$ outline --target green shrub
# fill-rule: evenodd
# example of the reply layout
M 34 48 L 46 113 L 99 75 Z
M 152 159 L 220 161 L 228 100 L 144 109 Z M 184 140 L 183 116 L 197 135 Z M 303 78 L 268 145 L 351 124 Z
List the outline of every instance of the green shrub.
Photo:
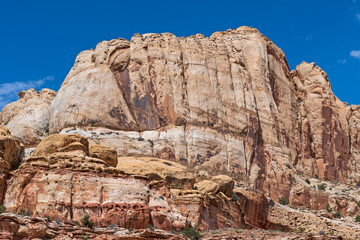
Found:
M 21 164 L 21 162 L 20 161 L 16 161 L 12 163 L 11 162 L 12 170 L 15 170 L 19 168 Z
M 360 181 L 356 183 L 356 187 L 359 188 L 360 186 Z
M 332 211 L 332 209 L 328 203 L 326 206 L 326 208 L 327 212 L 331 213 Z
M 282 205 L 288 205 L 289 204 L 288 200 L 284 197 L 280 197 L 279 199 L 279 203 Z
M 3 213 L 7 212 L 6 211 L 6 207 L 3 205 L 1 205 L 0 208 L 0 214 Z
M 17 214 L 19 215 L 26 216 L 32 216 L 32 212 L 31 211 L 27 211 L 23 209 L 20 209 Z
M 50 221 L 50 217 L 51 216 L 47 215 L 44 217 L 49 221 Z
M 154 146 L 154 142 L 152 140 L 148 140 L 148 141 L 151 145 L 153 147 Z
M 183 231 L 183 235 L 187 237 L 192 240 L 196 240 L 200 237 L 200 233 L 201 232 L 197 231 L 198 226 L 198 225 L 194 227 L 196 228 L 189 227 L 191 226 L 186 226 Z
M 25 215 L 26 211 L 24 209 L 20 209 L 17 213 L 19 215 Z
M 143 140 L 145 139 L 140 136 L 138 139 L 138 141 L 145 141 Z
M 74 224 L 80 226 L 80 223 L 77 221 L 73 221 Z
M 310 180 L 306 178 L 305 181 L 307 184 L 310 184 Z
M 340 211 L 336 211 L 335 215 L 333 216 L 336 218 L 341 218 L 341 214 Z
M 90 216 L 89 215 L 85 215 L 81 220 L 82 224 L 85 226 L 89 228 L 92 228 L 94 223 L 92 222 L 94 221 L 90 220 Z
M 357 202 L 358 207 L 360 207 L 360 201 Z
M 360 222 L 360 216 L 358 214 L 355 219 L 355 222 Z
M 85 240 L 87 240 L 91 237 L 88 235 L 84 235 L 80 237 L 82 238 L 80 239 Z
M 147 229 L 151 229 L 149 230 L 154 231 L 155 229 L 155 227 L 153 225 L 149 224 L 147 225 Z
M 304 233 L 306 229 L 303 227 L 299 227 L 298 231 L 296 232 L 300 233 Z
M 232 201 L 239 201 L 240 200 L 238 196 L 234 191 L 232 194 Z
M 118 226 L 114 224 L 111 224 L 107 227 L 113 229 L 117 227 L 118 227 Z
M 326 185 L 322 183 L 323 184 L 318 184 L 318 186 L 317 186 L 319 190 L 325 191 L 324 190 L 326 189 Z

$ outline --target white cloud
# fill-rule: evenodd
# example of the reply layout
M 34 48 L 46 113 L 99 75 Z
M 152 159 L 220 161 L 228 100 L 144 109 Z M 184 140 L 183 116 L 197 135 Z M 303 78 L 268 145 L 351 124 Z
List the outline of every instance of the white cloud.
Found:
M 350 52 L 350 56 L 360 60 L 360 50 L 354 50 Z
M 336 62 L 339 64 L 343 64 L 347 63 L 347 60 L 345 59 L 341 59 Z
M 7 104 L 17 99 L 17 94 L 21 91 L 26 90 L 30 88 L 35 88 L 43 86 L 47 81 L 51 81 L 54 80 L 54 76 L 47 76 L 47 77 L 33 81 L 19 82 L 21 81 L 0 84 L 0 109 L 1 109 Z
M 356 16 L 357 20 L 359 20 L 360 22 L 360 13 L 357 13 Z
M 311 34 L 308 34 L 305 39 L 305 41 L 311 41 L 313 37 Z

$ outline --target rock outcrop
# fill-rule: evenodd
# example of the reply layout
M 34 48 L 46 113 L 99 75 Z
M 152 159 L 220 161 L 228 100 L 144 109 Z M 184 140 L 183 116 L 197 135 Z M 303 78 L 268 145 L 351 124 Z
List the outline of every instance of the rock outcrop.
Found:
M 293 164 L 301 171 L 307 175 L 324 179 L 342 181 L 356 180 L 357 173 L 349 171 L 351 167 L 350 158 L 350 152 L 351 138 L 349 134 L 350 125 L 348 119 L 350 113 L 348 104 L 342 102 L 332 93 L 329 81 L 325 72 L 314 64 L 307 64 L 303 63 L 296 68 L 292 73 L 292 78 L 296 87 L 298 102 L 298 114 L 299 118 L 297 130 L 300 131 L 299 153 Z
M 92 145 L 89 149 L 89 153 L 91 157 L 93 157 L 101 159 L 105 161 L 109 166 L 116 167 L 118 162 L 117 156 L 117 152 L 114 150 L 110 148 L 99 145 Z
M 50 136 L 49 136 L 42 140 L 37 146 L 35 150 L 32 154 L 32 156 L 46 156 L 46 155 L 58 152 L 66 152 L 80 150 L 78 151 L 83 151 L 84 153 L 88 153 L 89 151 L 88 147 L 90 147 L 86 138 L 79 135 L 69 135 L 59 134 L 55 134 Z
M 1 112 L 0 117 L 0 126 L 6 126 L 11 132 L 13 136 L 21 140 L 24 145 L 29 146 L 38 144 L 43 137 L 49 134 L 49 107 L 56 94 L 55 91 L 48 89 L 42 89 L 39 93 L 34 89 L 28 89 L 30 90 L 19 92 L 19 100 L 18 100 L 5 106 Z
M 4 214 L 0 216 L 0 239 L 11 239 L 18 240 L 30 237 L 30 239 L 46 239 L 50 238 L 55 240 L 72 239 L 118 240 L 144 240 L 148 239 L 155 240 L 165 239 L 174 240 L 182 240 L 189 239 L 180 233 L 172 231 L 172 232 L 152 228 L 138 230 L 134 229 L 125 229 L 114 225 L 110 228 L 102 228 L 98 227 L 94 229 L 90 229 L 85 227 L 80 227 L 73 223 L 68 224 L 49 220 L 45 218 L 33 217 L 25 217 L 12 214 Z M 288 240 L 331 240 L 342 239 L 334 236 L 304 233 L 292 233 L 268 231 L 260 229 L 254 230 L 242 230 L 230 228 L 214 231 L 209 231 L 200 235 L 200 240 L 222 240 L 245 239 L 266 239 L 273 240 L 277 239 Z
M 171 34 L 158 34 L 136 35 L 129 41 L 121 39 L 100 43 L 95 50 L 85 51 L 79 55 L 73 68 L 67 77 L 50 107 L 50 133 L 58 132 L 67 127 L 81 126 L 105 127 L 110 129 L 128 131 L 151 131 L 153 135 L 173 135 L 163 138 L 166 142 L 164 148 L 169 150 L 176 160 L 185 165 L 202 169 L 214 174 L 226 174 L 241 180 L 247 180 L 258 189 L 269 189 L 270 183 L 265 184 L 266 174 L 286 179 L 286 186 L 290 185 L 291 179 L 288 173 L 274 168 L 279 165 L 284 157 L 290 163 L 290 144 L 294 146 L 295 138 L 293 133 L 296 117 L 294 87 L 289 78 L 290 74 L 283 52 L 255 29 L 243 27 L 236 30 L 215 33 L 208 39 L 200 34 L 186 38 L 177 38 Z M 283 94 L 274 100 L 274 89 Z M 267 166 L 268 159 L 273 159 L 273 165 Z M 271 185 L 278 184 L 276 180 Z
M 4 127 L 0 127 L 0 204 L 2 203 L 4 196 L 4 192 L 6 188 L 6 181 L 9 176 L 10 171 L 14 168 L 20 164 L 20 157 L 23 152 L 23 146 L 19 140 L 13 138 L 9 130 Z
M 180 230 L 189 224 L 193 226 L 199 225 L 201 230 L 214 229 L 233 226 L 239 228 L 250 227 L 258 219 L 252 219 L 245 224 L 243 218 L 243 210 L 239 203 L 231 199 L 234 183 L 229 176 L 215 176 L 208 180 L 216 185 L 216 191 L 208 191 L 198 190 L 194 187 L 195 177 L 188 169 L 180 164 L 170 161 L 152 158 L 119 158 L 118 165 L 114 168 L 104 160 L 90 156 L 86 138 L 76 135 L 66 135 L 56 134 L 43 139 L 36 148 L 31 157 L 25 158 L 19 169 L 12 173 L 12 177 L 8 180 L 5 197 L 3 203 L 7 211 L 20 214 L 24 212 L 32 216 L 46 217 L 66 223 L 79 222 L 88 214 L 96 226 L 106 227 L 112 224 L 122 227 L 136 229 L 145 229 L 150 223 L 157 228 L 168 230 Z M 96 149 L 107 149 L 97 145 Z M 245 211 L 259 211 L 250 208 Z M 261 215 L 266 217 L 266 212 Z
M 149 223 L 162 230 L 180 230 L 187 226 L 198 226 L 201 231 L 223 228 L 249 229 L 253 228 L 280 229 L 287 231 L 305 231 L 316 235 L 319 229 L 350 238 L 359 238 L 359 226 L 353 221 L 360 213 L 359 190 L 352 187 L 360 180 L 360 108 L 340 101 L 333 93 L 326 73 L 313 63 L 302 63 L 291 72 L 282 50 L 254 28 L 242 27 L 235 30 L 213 33 L 209 38 L 199 34 L 188 37 L 177 37 L 170 33 L 134 35 L 130 41 L 121 38 L 99 43 L 95 49 L 80 53 L 58 93 L 47 89 L 37 92 L 33 89 L 20 93 L 20 99 L 4 108 L 0 116 L 0 124 L 8 127 L 14 136 L 6 129 L 0 128 L 0 202 L 12 213 L 24 212 L 41 217 L 49 217 L 68 226 L 88 215 L 96 225 L 104 229 L 116 225 L 121 228 L 144 229 Z M 38 220 L 25 221 L 6 214 L 7 224 L 0 225 L 0 233 L 12 224 L 36 226 L 44 237 L 48 237 L 48 223 Z M 28 147 L 20 167 L 15 169 L 21 158 L 22 146 L 18 138 Z M 18 237 L 24 233 L 7 229 Z M 291 205 L 294 209 L 279 205 L 274 202 Z M 145 230 L 139 238 L 149 236 Z M 219 233 L 219 238 L 228 239 Z
M 50 118 L 49 129 L 51 133 L 78 133 L 88 137 L 91 143 L 103 145 L 117 150 L 119 156 L 124 155 L 158 157 L 175 161 L 200 171 L 206 171 L 212 175 L 226 174 L 240 181 L 245 181 L 256 189 L 264 192 L 274 199 L 281 197 L 289 198 L 293 187 L 302 184 L 299 173 L 311 177 L 344 182 L 348 181 L 355 182 L 360 177 L 357 172 L 358 158 L 356 110 L 336 98 L 333 94 L 326 74 L 314 64 L 302 63 L 294 71 L 290 72 L 284 53 L 266 37 L 253 28 L 241 27 L 235 30 L 214 33 L 208 39 L 200 34 L 180 39 L 169 33 L 136 35 L 130 40 L 118 39 L 99 43 L 95 50 L 84 51 L 80 54 L 50 107 Z
M 99 228 L 91 229 L 79 226 L 74 223 L 64 223 L 57 221 L 52 221 L 46 218 L 34 217 L 26 217 L 13 214 L 2 214 L 0 217 L 0 239 L 12 239 L 16 240 L 25 239 L 53 239 L 57 240 L 68 239 L 76 239 L 115 240 L 127 239 L 136 240 L 145 240 L 147 239 L 152 240 L 161 239 L 182 240 L 186 238 L 177 233 L 173 233 L 161 230 L 149 229 L 134 230 L 121 228 L 115 225 L 110 228 Z

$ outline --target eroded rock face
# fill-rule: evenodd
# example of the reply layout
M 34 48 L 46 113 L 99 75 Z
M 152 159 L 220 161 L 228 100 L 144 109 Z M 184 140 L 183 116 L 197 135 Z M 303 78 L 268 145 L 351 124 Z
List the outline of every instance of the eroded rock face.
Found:
M 12 214 L 2 214 L 0 217 L 0 239 L 12 239 L 16 240 L 27 239 L 53 239 L 57 240 L 72 239 L 83 239 L 85 238 L 99 240 L 114 240 L 129 239 L 133 240 L 156 239 L 164 239 L 181 240 L 186 238 L 177 234 L 160 230 L 141 229 L 141 230 L 125 229 L 114 225 L 112 228 L 103 228 L 91 229 L 84 227 L 80 227 L 73 223 L 63 223 L 49 220 L 45 218 L 35 217 L 25 217 Z
M 88 153 L 89 149 L 88 148 L 88 142 L 86 138 L 76 134 L 72 135 L 56 134 L 47 137 L 40 142 L 37 146 L 35 150 L 32 154 L 32 156 L 45 156 L 52 153 L 59 152 L 66 152 L 79 150 L 85 152 L 83 153 Z
M 1 158 L 10 164 L 13 164 L 19 161 L 20 156 L 22 153 L 24 148 L 20 141 L 12 137 L 10 131 L 5 127 L 0 127 L 0 158 Z
M 265 182 L 268 175 L 272 174 L 284 178 L 289 186 L 291 179 L 287 173 L 277 171 L 275 167 L 291 159 L 291 147 L 295 143 L 293 131 L 296 117 L 294 87 L 289 78 L 289 70 L 283 52 L 255 29 L 244 27 L 234 30 L 214 33 L 209 39 L 200 34 L 186 38 L 178 38 L 171 34 L 154 34 L 136 35 L 129 41 L 122 39 L 99 43 L 96 49 L 82 52 L 51 105 L 50 132 L 58 132 L 67 127 L 80 126 L 104 127 L 116 130 L 135 131 L 152 131 L 162 134 L 164 126 L 173 137 L 165 137 L 162 150 L 157 152 L 191 167 L 201 168 L 215 174 L 225 174 L 243 180 L 249 179 L 251 184 L 260 189 L 267 188 Z M 274 160 L 274 166 L 266 165 L 269 159 Z M 171 144 L 179 138 L 179 143 Z
M 100 42 L 95 50 L 81 52 L 57 95 L 49 90 L 22 92 L 18 101 L 7 106 L 1 114 L 0 124 L 14 127 L 15 135 L 30 146 L 43 139 L 32 153 L 27 151 L 26 157 L 19 170 L 13 172 L 8 180 L 4 204 L 9 211 L 16 212 L 24 209 L 42 217 L 47 215 L 70 224 L 87 214 L 101 227 L 112 224 L 128 228 L 144 228 L 151 222 L 156 228 L 179 230 L 190 224 L 204 230 L 232 227 L 237 228 L 257 227 L 295 231 L 305 225 L 313 234 L 319 226 L 331 231 L 339 225 L 339 233 L 351 237 L 351 228 L 358 234 L 358 226 L 343 224 L 322 219 L 335 217 L 324 211 L 327 206 L 347 217 L 354 217 L 359 214 L 357 190 L 344 188 L 345 183 L 355 184 L 360 178 L 359 164 L 360 154 L 360 106 L 348 106 L 333 95 L 326 73 L 312 63 L 302 63 L 290 72 L 284 53 L 267 38 L 253 28 L 241 27 L 235 30 L 214 33 L 208 39 L 200 34 L 184 38 L 169 33 L 136 35 L 129 41 L 122 39 Z M 0 154 L 0 187 L 1 194 L 13 162 L 18 161 L 18 149 L 9 145 L 18 143 L 5 130 L 0 132 L 3 149 Z M 294 206 L 318 211 L 318 216 L 307 214 L 275 204 L 281 197 Z M 328 183 L 329 191 L 322 190 L 315 184 Z M 31 125 L 25 126 L 22 121 L 30 119 Z M 52 135 L 45 138 L 47 127 Z
M 167 181 L 171 188 L 186 189 L 192 189 L 195 180 L 194 173 L 189 172 L 188 168 L 185 167 L 180 164 L 170 161 L 161 159 L 145 157 L 141 157 L 137 158 L 133 157 L 119 157 L 118 160 L 117 169 L 127 174 L 139 175 L 143 175 L 147 177 L 151 180 L 162 180 Z
M 287 231 L 297 231 L 302 227 L 306 232 L 313 233 L 319 233 L 319 231 L 323 231 L 323 233 L 333 233 L 329 235 L 333 235 L 337 236 L 341 239 L 360 239 L 360 225 L 356 223 L 346 223 L 337 219 L 330 219 L 319 214 L 314 215 L 313 213 L 296 210 L 285 206 L 274 204 L 269 208 L 269 214 L 268 219 L 269 223 L 268 227 L 272 229 L 278 228 Z
M 262 228 L 266 228 L 268 221 L 268 214 L 270 206 L 269 202 L 263 194 L 259 192 L 253 190 L 236 188 L 234 191 L 234 195 L 232 198 L 240 202 L 241 208 L 244 215 L 244 221 L 248 224 L 257 227 Z
M 115 149 L 119 156 L 124 155 L 157 157 L 172 160 L 197 170 L 204 170 L 213 175 L 225 174 L 241 181 L 246 181 L 253 187 L 268 194 L 274 199 L 284 196 L 289 199 L 292 187 L 301 184 L 296 176 L 300 171 L 307 176 L 339 181 L 354 181 L 359 177 L 357 172 L 358 140 L 357 110 L 338 100 L 332 92 L 326 74 L 314 64 L 303 63 L 290 73 L 284 53 L 267 38 L 253 28 L 241 27 L 235 30 L 214 33 L 208 39 L 200 34 L 185 38 L 178 38 L 169 33 L 136 35 L 129 41 L 122 39 L 100 42 L 95 50 L 84 51 L 79 56 L 50 107 L 50 132 L 77 133 L 87 136 L 91 144 L 100 144 Z
M 199 182 L 194 185 L 194 187 L 204 194 L 208 193 L 209 194 L 215 194 L 221 192 L 225 194 L 226 196 L 231 197 L 231 195 L 233 191 L 234 183 L 233 179 L 228 176 L 224 175 L 219 175 L 211 178 L 211 180 L 204 180 Z
M 112 224 L 126 228 L 140 229 L 152 224 L 157 228 L 168 230 L 181 230 L 190 223 L 194 226 L 199 225 L 201 230 L 214 229 L 233 226 L 240 228 L 253 225 L 250 220 L 245 226 L 243 219 L 243 212 L 239 202 L 234 201 L 230 198 L 234 184 L 233 180 L 227 176 L 208 177 L 217 186 L 217 190 L 209 192 L 196 190 L 194 186 L 195 176 L 185 166 L 171 161 L 146 157 L 141 158 L 127 157 L 119 158 L 116 168 L 112 167 L 104 160 L 90 156 L 86 138 L 76 135 L 68 135 L 56 134 L 43 139 L 36 149 L 31 157 L 25 158 L 19 169 L 13 172 L 12 176 L 7 182 L 6 195 L 3 203 L 8 212 L 19 213 L 23 211 L 33 216 L 47 217 L 67 223 L 74 221 L 80 222 L 85 215 L 89 215 L 96 226 L 106 227 Z
M 13 136 L 21 140 L 24 145 L 34 145 L 40 142 L 43 136 L 48 135 L 49 129 L 49 107 L 57 92 L 49 89 L 43 89 L 38 92 L 34 89 L 28 89 L 30 90 L 19 92 L 19 100 L 18 100 L 5 106 L 1 112 L 0 117 L 0 126 L 6 126 L 11 132 Z
M 113 149 L 104 146 L 98 145 L 92 145 L 91 147 L 90 145 L 89 152 L 90 156 L 104 160 L 109 166 L 116 167 L 118 162 L 117 157 L 117 152 Z
M 20 157 L 24 150 L 22 145 L 19 140 L 13 138 L 9 130 L 5 127 L 0 127 L 0 206 L 4 197 L 4 192 L 6 188 L 6 180 L 8 177 L 10 171 L 18 165 L 20 161 Z
M 344 181 L 348 180 L 353 173 L 349 171 L 350 165 L 349 158 L 351 139 L 349 135 L 349 126 L 348 117 L 350 108 L 347 104 L 342 102 L 332 93 L 329 81 L 325 72 L 313 64 L 301 63 L 293 73 L 293 79 L 297 89 L 299 115 L 300 121 L 298 121 L 300 134 L 299 149 L 300 153 L 297 158 L 295 164 L 302 171 L 308 175 L 317 177 L 321 179 Z

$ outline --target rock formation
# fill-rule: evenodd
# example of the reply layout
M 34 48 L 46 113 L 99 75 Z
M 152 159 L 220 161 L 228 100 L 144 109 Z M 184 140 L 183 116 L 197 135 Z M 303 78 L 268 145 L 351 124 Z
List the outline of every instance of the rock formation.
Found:
M 38 92 L 34 89 L 28 89 L 30 90 L 19 92 L 19 100 L 18 100 L 5 106 L 0 115 L 0 126 L 6 126 L 11 132 L 13 136 L 21 140 L 23 144 L 29 146 L 34 145 L 40 142 L 41 138 L 49 133 L 49 107 L 56 94 L 55 91 L 48 89 L 44 89 Z
M 0 116 L 0 124 L 8 127 L 15 138 L 20 139 L 27 148 L 19 169 L 11 172 L 11 162 L 20 162 L 21 144 L 6 130 L 4 136 L 14 142 L 14 147 L 4 143 L 4 156 L 0 155 L 0 200 L 9 212 L 18 213 L 24 209 L 35 217 L 49 217 L 68 226 L 88 215 L 98 227 L 107 228 L 110 224 L 125 228 L 144 229 L 150 223 L 156 228 L 170 231 L 198 225 L 201 231 L 230 227 L 243 229 L 258 228 L 298 231 L 304 227 L 311 233 L 318 233 L 316 227 L 350 238 L 358 237 L 360 229 L 353 219 L 360 214 L 359 193 L 353 186 L 360 180 L 360 108 L 340 101 L 333 93 L 326 73 L 313 63 L 302 63 L 290 72 L 284 53 L 266 37 L 254 28 L 242 27 L 235 30 L 213 33 L 209 38 L 199 34 L 188 37 L 177 37 L 170 33 L 134 35 L 130 41 L 121 38 L 99 43 L 95 49 L 81 52 L 57 94 L 47 89 L 37 92 L 33 89 L 19 93 L 20 99 L 4 108 Z M 339 215 L 346 217 L 345 222 L 335 220 Z M 0 224 L 0 233 L 9 226 Z M 276 204 L 280 201 L 284 204 L 290 204 L 291 208 Z M 16 217 L 7 215 L 14 223 Z M 10 158 L 5 152 L 13 153 Z
M 284 53 L 267 38 L 254 29 L 242 26 L 235 30 L 214 33 L 208 39 L 200 34 L 185 38 L 178 38 L 169 33 L 136 35 L 129 41 L 122 39 L 100 42 L 96 49 L 80 53 L 74 65 L 50 107 L 50 120 L 49 129 L 51 133 L 65 132 L 89 134 L 95 142 L 116 149 L 119 155 L 154 156 L 173 160 L 188 166 L 214 174 L 225 174 L 241 181 L 246 181 L 257 189 L 265 192 L 275 199 L 281 196 L 290 197 L 292 185 L 298 185 L 298 180 L 293 176 L 300 172 L 310 177 L 345 182 L 355 182 L 359 178 L 357 168 L 357 144 L 351 144 L 350 132 L 356 138 L 357 126 L 350 127 L 351 108 L 333 95 L 326 73 L 313 64 L 303 63 L 290 73 Z M 95 130 L 85 130 L 90 127 L 106 129 L 108 136 L 91 135 Z
M 2 203 L 4 196 L 4 192 L 6 188 L 6 180 L 11 170 L 20 164 L 20 157 L 23 152 L 23 146 L 20 141 L 11 137 L 10 131 L 4 127 L 0 127 L 0 203 Z
M 151 158 L 129 159 L 120 158 L 116 169 L 101 159 L 88 156 L 87 141 L 78 135 L 52 135 L 42 140 L 30 158 L 26 158 L 18 170 L 13 172 L 13 177 L 8 181 L 4 203 L 8 211 L 18 213 L 24 210 L 32 215 L 44 217 L 48 216 L 52 219 L 69 223 L 80 220 L 87 214 L 92 218 L 96 226 L 106 227 L 112 224 L 122 227 L 136 229 L 146 228 L 151 221 L 156 228 L 168 230 L 184 228 L 188 222 L 193 226 L 200 225 L 200 229 L 205 230 L 232 226 L 245 227 L 242 210 L 236 201 L 230 199 L 234 183 L 229 176 L 216 176 L 201 182 L 207 181 L 210 186 L 216 186 L 216 191 L 210 191 L 202 189 L 194 190 L 195 176 L 185 167 L 179 164 L 164 160 Z M 261 213 L 264 217 L 263 221 L 266 221 L 266 213 Z M 248 221 L 248 225 L 252 226 L 252 221 Z M 246 211 L 254 211 L 250 208 Z

